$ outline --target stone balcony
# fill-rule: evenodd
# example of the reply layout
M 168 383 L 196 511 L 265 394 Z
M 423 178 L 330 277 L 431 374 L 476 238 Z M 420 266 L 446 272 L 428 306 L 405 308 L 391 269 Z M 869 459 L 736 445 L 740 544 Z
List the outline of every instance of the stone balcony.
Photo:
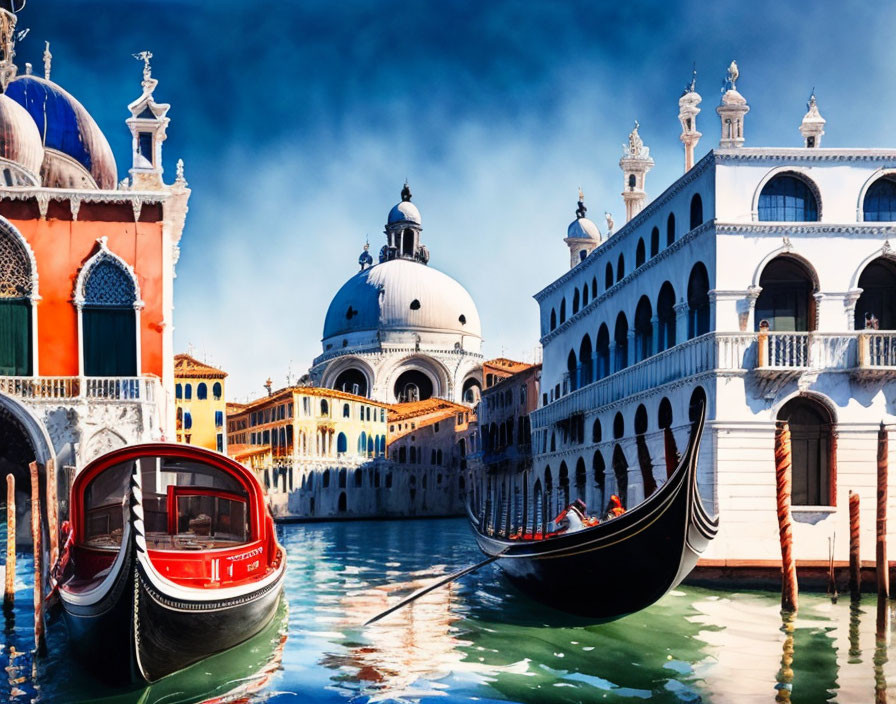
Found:
M 883 378 L 892 374 L 896 379 L 896 331 L 859 331 L 838 333 L 808 332 L 711 333 L 689 340 L 595 381 L 581 386 L 574 382 L 583 378 L 582 368 L 577 370 L 573 380 L 568 372 L 562 379 L 560 398 L 532 413 L 532 428 L 543 428 L 578 411 L 598 409 L 678 380 L 706 373 L 718 373 L 724 375 L 743 375 L 751 372 L 764 383 L 786 380 L 808 372 L 843 372 L 859 379 Z
M 0 393 L 31 403 L 42 402 L 54 403 L 83 401 L 96 402 L 113 402 L 130 401 L 153 404 L 161 393 L 160 380 L 154 376 L 136 377 L 68 377 L 46 376 L 27 377 L 15 376 L 0 376 Z

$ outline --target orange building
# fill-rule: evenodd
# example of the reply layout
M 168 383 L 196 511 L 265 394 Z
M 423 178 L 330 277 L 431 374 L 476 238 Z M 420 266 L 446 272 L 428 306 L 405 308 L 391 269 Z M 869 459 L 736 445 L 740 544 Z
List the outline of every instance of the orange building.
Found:
M 144 54 L 142 93 L 128 108 L 133 147 L 131 177 L 120 181 L 115 160 L 105 135 L 81 103 L 51 79 L 51 55 L 45 51 L 43 78 L 29 72 L 21 76 L 13 63 L 16 16 L 0 8 L 0 314 L 0 438 L 9 449 L 1 461 L 17 472 L 32 459 L 77 467 L 105 451 L 131 442 L 174 437 L 172 317 L 174 270 L 190 192 L 178 161 L 177 177 L 170 186 L 163 182 L 162 145 L 166 137 L 168 105 L 156 102 L 148 52 Z

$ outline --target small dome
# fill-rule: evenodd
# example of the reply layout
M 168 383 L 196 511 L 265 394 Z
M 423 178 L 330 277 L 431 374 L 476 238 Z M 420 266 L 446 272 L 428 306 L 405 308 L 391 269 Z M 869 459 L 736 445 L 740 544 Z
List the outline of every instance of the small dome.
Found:
M 721 101 L 722 105 L 735 105 L 739 106 L 746 105 L 747 101 L 736 89 L 728 89 L 723 95 Z
M 417 262 L 401 259 L 395 259 L 374 266 L 358 273 L 343 285 L 332 300 L 326 315 L 323 336 L 324 340 L 348 333 L 366 331 L 406 331 L 425 330 L 449 333 L 459 333 L 481 337 L 481 329 L 479 315 L 471 296 L 462 285 L 447 275 L 433 268 Z
M 28 185 L 39 185 L 39 177 L 44 157 L 44 152 L 40 132 L 29 114 L 21 105 L 4 94 L 0 94 L 0 157 L 15 163 L 27 171 L 36 182 Z
M 117 186 L 117 169 L 111 148 L 104 135 L 86 109 L 69 93 L 54 83 L 33 75 L 18 76 L 8 84 L 5 94 L 23 107 L 31 116 L 38 129 L 45 149 L 41 176 L 44 185 L 51 187 L 94 187 L 111 190 Z
M 419 211 L 415 205 L 408 200 L 400 202 L 392 208 L 389 214 L 387 224 L 391 224 L 403 222 L 410 222 L 421 226 L 421 217 Z
M 567 233 L 567 238 L 574 238 L 585 239 L 589 238 L 601 242 L 601 236 L 598 228 L 591 220 L 585 217 L 580 217 L 575 220 L 569 225 Z

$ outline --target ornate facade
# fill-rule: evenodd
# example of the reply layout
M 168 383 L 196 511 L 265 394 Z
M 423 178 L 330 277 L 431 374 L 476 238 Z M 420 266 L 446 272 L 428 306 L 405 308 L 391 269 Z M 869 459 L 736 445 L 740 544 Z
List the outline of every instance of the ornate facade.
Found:
M 381 248 L 377 264 L 366 246 L 359 260 L 360 270 L 337 292 L 327 312 L 323 334 L 323 353 L 315 359 L 310 371 L 314 384 L 372 398 L 385 403 L 405 402 L 436 397 L 459 402 L 474 403 L 481 388 L 481 330 L 478 312 L 470 295 L 457 281 L 428 265 L 431 253 L 421 241 L 422 219 L 406 183 L 400 201 L 390 212 L 385 230 L 387 243 Z
M 739 74 L 733 63 L 719 108 L 721 143 L 691 167 L 687 152 L 696 145 L 697 96 L 692 82 L 680 103 L 686 172 L 582 261 L 538 293 L 544 362 L 539 408 L 531 413 L 535 463 L 519 487 L 532 501 L 528 514 L 555 512 L 568 497 L 582 496 L 595 513 L 617 492 L 629 506 L 640 501 L 665 479 L 663 428 L 672 427 L 679 448 L 685 443 L 695 400 L 706 396 L 708 421 L 700 458 L 700 489 L 705 501 L 721 514 L 721 529 L 704 563 L 726 566 L 728 560 L 766 561 L 780 559 L 776 511 L 773 442 L 776 421 L 789 420 L 793 437 L 794 549 L 798 560 L 828 561 L 831 543 L 836 563 L 847 559 L 849 491 L 862 495 L 862 559 L 873 559 L 877 427 L 893 421 L 896 389 L 896 257 L 890 243 L 896 234 L 896 150 L 818 148 L 824 125 L 813 94 L 795 146 L 780 148 L 744 147 L 747 100 L 734 88 Z M 586 482 L 568 483 L 584 467 Z
M 19 72 L 13 62 L 16 16 L 0 8 L 0 77 L 5 91 L 0 96 L 0 364 L 0 431 L 7 449 L 4 460 L 24 484 L 29 460 L 77 468 L 97 455 L 128 443 L 174 436 L 172 320 L 174 270 L 190 192 L 180 167 L 170 186 L 162 181 L 161 151 L 167 107 L 154 101 L 155 84 L 145 55 L 141 97 L 130 106 L 138 121 L 128 121 L 134 143 L 132 179 L 119 182 L 114 156 L 104 135 L 82 104 L 50 78 L 52 68 L 49 47 L 44 56 L 44 77 Z M 144 158 L 146 150 L 153 151 L 152 162 Z

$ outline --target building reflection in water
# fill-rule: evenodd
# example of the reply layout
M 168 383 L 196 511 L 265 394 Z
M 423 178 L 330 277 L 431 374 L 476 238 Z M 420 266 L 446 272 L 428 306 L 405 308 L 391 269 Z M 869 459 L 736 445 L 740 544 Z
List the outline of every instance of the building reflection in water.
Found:
M 455 624 L 464 617 L 456 612 L 458 586 L 454 584 L 435 590 L 379 621 L 361 629 L 360 625 L 411 593 L 429 584 L 441 575 L 428 571 L 416 574 L 408 581 L 392 583 L 347 594 L 340 602 L 338 610 L 340 615 L 331 625 L 349 634 L 358 636 L 358 640 L 342 642 L 340 650 L 326 653 L 319 664 L 339 672 L 332 679 L 352 694 L 362 694 L 372 701 L 396 698 L 416 698 L 443 693 L 437 681 L 460 671 L 472 672 L 475 677 L 485 679 L 500 672 L 525 672 L 527 668 L 525 661 L 510 667 L 491 666 L 467 661 L 465 649 L 471 643 L 457 637 Z

